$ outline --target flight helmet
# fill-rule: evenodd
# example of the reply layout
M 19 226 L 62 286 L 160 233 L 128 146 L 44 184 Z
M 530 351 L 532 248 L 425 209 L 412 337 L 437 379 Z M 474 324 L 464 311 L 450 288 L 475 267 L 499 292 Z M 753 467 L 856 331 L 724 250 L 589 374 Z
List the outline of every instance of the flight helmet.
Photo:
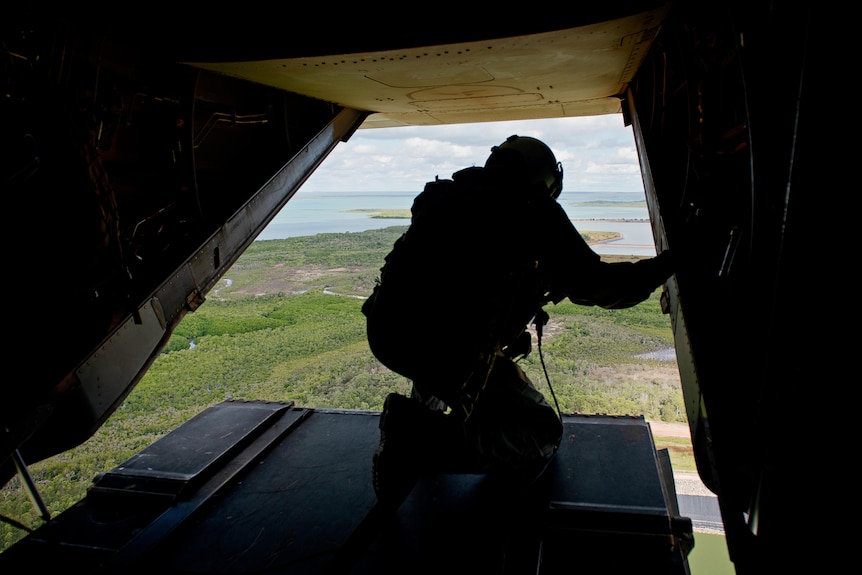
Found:
M 535 138 L 512 135 L 504 143 L 491 148 L 491 154 L 485 162 L 485 168 L 499 168 L 512 171 L 525 179 L 524 183 L 529 186 L 538 185 L 546 189 L 552 198 L 556 199 L 562 191 L 563 177 L 563 169 L 561 163 L 557 161 L 551 149 L 541 141 Z

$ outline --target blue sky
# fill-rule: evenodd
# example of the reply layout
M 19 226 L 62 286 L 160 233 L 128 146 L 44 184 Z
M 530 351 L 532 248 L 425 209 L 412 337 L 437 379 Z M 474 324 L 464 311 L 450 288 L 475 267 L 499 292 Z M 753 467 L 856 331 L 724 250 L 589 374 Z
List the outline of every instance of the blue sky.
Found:
M 643 186 L 631 127 L 625 126 L 621 114 L 588 117 L 437 126 L 361 129 L 356 131 L 348 142 L 339 144 L 313 175 L 304 184 L 300 191 L 418 191 L 436 176 L 447 179 L 454 172 L 468 166 L 483 165 L 489 154 L 491 146 L 499 144 L 512 134 L 539 138 L 551 147 L 564 169 L 564 191 L 590 192 L 599 191 L 643 193 Z

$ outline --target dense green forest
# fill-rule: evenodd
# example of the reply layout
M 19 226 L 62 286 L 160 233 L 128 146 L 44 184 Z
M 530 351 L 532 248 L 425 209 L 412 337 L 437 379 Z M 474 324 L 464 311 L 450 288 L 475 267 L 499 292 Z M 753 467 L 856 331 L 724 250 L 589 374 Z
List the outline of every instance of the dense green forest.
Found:
M 303 407 L 379 410 L 388 392 L 409 390 L 409 381 L 387 370 L 372 356 L 366 341 L 362 301 L 371 291 L 384 257 L 405 227 L 254 242 L 207 297 L 207 302 L 180 323 L 164 350 L 129 397 L 93 437 L 80 446 L 31 466 L 31 472 L 52 515 L 56 515 L 83 498 L 95 475 L 107 471 L 211 405 L 233 398 L 294 402 Z M 520 363 L 539 389 L 550 396 L 545 370 L 562 412 L 642 415 L 649 420 L 685 422 L 685 410 L 674 356 L 655 358 L 654 352 L 673 348 L 669 318 L 661 313 L 658 290 L 648 300 L 630 309 L 611 311 L 565 303 L 547 307 L 550 316 L 540 354 L 536 348 Z M 17 478 L 0 490 L 0 552 L 42 523 Z M 687 440 L 673 446 L 674 469 L 694 469 Z M 585 231 L 588 241 L 598 239 Z

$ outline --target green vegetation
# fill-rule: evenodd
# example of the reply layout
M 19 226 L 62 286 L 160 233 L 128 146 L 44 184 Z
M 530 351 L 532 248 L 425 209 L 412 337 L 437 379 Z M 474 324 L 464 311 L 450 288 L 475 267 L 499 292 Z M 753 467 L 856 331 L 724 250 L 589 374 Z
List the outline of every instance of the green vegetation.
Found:
M 83 498 L 95 475 L 114 467 L 209 406 L 231 398 L 294 402 L 299 406 L 379 410 L 389 391 L 408 392 L 410 382 L 379 365 L 367 346 L 361 303 L 373 286 L 383 259 L 405 227 L 396 226 L 380 230 L 254 242 L 211 293 L 204 305 L 181 322 L 162 354 L 125 402 L 87 443 L 30 467 L 51 514 L 55 516 Z M 546 308 L 550 315 L 541 352 L 562 412 L 644 415 L 648 420 L 686 421 L 676 362 L 643 358 L 639 355 L 673 346 L 669 319 L 661 313 L 658 291 L 647 301 L 631 309 L 612 311 L 564 303 Z M 35 529 L 41 522 L 17 478 L 0 490 L 0 514 Z M 656 439 L 657 447 L 669 447 L 675 470 L 694 470 L 689 441 Z M 534 345 L 534 351 L 521 364 L 540 390 L 551 399 L 540 356 Z M 25 530 L 0 522 L 0 551 L 26 535 Z M 591 242 L 602 235 L 586 232 Z

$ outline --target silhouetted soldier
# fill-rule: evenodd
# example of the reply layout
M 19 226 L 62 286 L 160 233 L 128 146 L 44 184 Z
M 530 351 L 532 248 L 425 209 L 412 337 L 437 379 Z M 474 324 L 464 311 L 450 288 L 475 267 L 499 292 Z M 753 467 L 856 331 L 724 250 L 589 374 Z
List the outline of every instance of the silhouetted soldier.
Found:
M 536 138 L 512 136 L 493 150 L 483 167 L 471 167 L 454 173 L 452 179 L 429 182 L 413 202 L 411 224 L 387 256 L 376 288 L 364 306 L 369 346 L 380 362 L 413 382 L 411 397 L 392 393 L 387 397 L 380 420 L 381 442 L 374 456 L 373 482 L 380 502 L 399 503 L 419 477 L 433 473 L 482 473 L 508 470 L 537 475 L 557 451 L 563 429 L 560 416 L 514 361 L 528 354 L 532 346 L 527 326 L 534 321 L 539 329 L 547 319 L 543 306 L 567 298 L 574 303 L 613 309 L 629 307 L 646 300 L 673 272 L 670 251 L 636 262 L 604 263 L 583 239 L 557 201 L 562 189 L 563 171 L 550 148 Z

